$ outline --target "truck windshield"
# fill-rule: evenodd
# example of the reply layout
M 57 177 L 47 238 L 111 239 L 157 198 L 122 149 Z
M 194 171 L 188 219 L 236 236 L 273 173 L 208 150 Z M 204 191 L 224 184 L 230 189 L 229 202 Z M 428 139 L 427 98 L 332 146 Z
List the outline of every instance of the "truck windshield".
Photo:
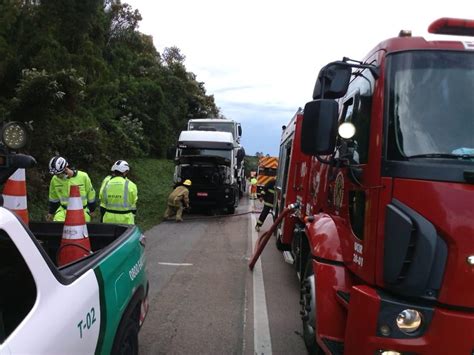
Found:
M 215 156 L 225 158 L 229 160 L 231 160 L 232 156 L 232 151 L 230 150 L 211 149 L 193 148 L 185 148 L 181 149 L 181 156 Z
M 429 159 L 457 159 L 474 162 L 474 52 L 441 51 L 424 51 L 402 52 L 391 56 L 389 67 L 389 92 L 388 105 L 389 125 L 388 158 L 397 160 L 416 159 L 424 158 Z
M 234 124 L 231 122 L 192 122 L 194 123 L 189 123 L 189 130 L 210 131 L 228 132 L 232 134 L 235 140 L 234 133 Z

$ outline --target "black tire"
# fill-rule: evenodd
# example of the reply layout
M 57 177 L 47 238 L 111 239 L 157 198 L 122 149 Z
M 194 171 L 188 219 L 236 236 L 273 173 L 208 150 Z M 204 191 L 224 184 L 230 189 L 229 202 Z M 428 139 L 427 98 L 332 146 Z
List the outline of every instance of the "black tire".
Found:
M 316 341 L 316 335 L 317 331 L 316 324 L 316 301 L 315 278 L 312 266 L 312 259 L 310 254 L 306 260 L 306 264 L 301 278 L 300 301 L 302 308 L 301 312 L 302 316 L 303 330 L 303 338 L 309 354 L 316 355 L 323 355 L 324 352 Z
M 280 236 L 276 235 L 275 240 L 276 238 L 276 246 L 278 250 L 282 252 L 285 251 L 289 251 L 291 250 L 291 246 L 287 244 L 282 243 Z M 275 232 L 276 234 L 276 231 Z
M 138 321 L 132 318 L 128 318 L 122 322 L 116 335 L 112 351 L 112 354 L 116 355 L 138 355 L 139 351 L 138 338 L 139 328 Z
M 235 213 L 235 209 L 237 209 L 233 206 L 229 207 L 227 207 L 227 213 L 229 214 L 233 214 Z

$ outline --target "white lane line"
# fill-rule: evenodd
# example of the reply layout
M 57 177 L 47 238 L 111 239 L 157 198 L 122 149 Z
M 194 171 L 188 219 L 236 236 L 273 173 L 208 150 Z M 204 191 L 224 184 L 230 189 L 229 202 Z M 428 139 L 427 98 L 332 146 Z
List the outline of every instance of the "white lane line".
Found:
M 254 354 L 272 354 L 271 340 L 270 333 L 268 315 L 266 301 L 265 292 L 261 259 L 259 258 L 256 263 L 253 270 L 253 302 L 254 324 Z M 256 222 L 256 217 L 252 212 L 251 217 L 251 225 L 250 227 L 252 239 L 252 253 L 259 235 L 254 229 Z
M 193 264 L 191 263 L 176 263 L 162 262 L 157 263 L 161 265 L 176 266 L 193 266 Z

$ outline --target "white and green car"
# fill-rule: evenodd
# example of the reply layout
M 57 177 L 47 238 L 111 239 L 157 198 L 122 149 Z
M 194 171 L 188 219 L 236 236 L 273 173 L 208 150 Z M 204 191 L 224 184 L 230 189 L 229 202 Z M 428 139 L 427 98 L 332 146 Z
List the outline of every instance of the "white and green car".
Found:
M 60 268 L 56 263 L 63 227 L 63 223 L 31 223 L 27 226 L 10 210 L 0 206 L 0 354 L 138 354 L 138 333 L 147 312 L 148 281 L 145 269 L 144 236 L 137 227 L 111 224 L 87 224 L 93 254 Z M 18 167 L 31 166 L 35 159 L 27 156 L 8 154 L 4 143 L 0 148 L 0 185 Z

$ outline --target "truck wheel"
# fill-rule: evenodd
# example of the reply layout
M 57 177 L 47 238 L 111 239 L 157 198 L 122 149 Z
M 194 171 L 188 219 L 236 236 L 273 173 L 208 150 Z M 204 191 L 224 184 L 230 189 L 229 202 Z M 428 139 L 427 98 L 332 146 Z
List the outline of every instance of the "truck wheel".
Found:
M 127 355 L 138 355 L 139 350 L 138 341 L 138 336 L 139 328 L 137 320 L 131 318 L 127 318 L 125 322 L 122 322 L 116 335 L 112 351 L 112 354 Z
M 302 315 L 303 331 L 303 338 L 309 354 L 318 355 L 325 354 L 318 344 L 316 340 L 316 301 L 315 278 L 312 266 L 312 259 L 310 254 L 307 259 L 304 274 L 301 278 L 302 280 L 300 292 L 300 303 L 302 307 L 300 314 Z
M 233 206 L 229 207 L 227 207 L 227 210 L 228 214 L 234 214 L 235 212 L 235 207 Z

